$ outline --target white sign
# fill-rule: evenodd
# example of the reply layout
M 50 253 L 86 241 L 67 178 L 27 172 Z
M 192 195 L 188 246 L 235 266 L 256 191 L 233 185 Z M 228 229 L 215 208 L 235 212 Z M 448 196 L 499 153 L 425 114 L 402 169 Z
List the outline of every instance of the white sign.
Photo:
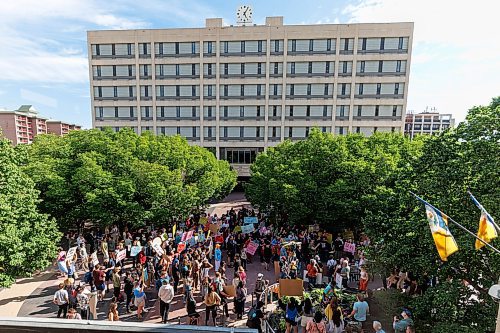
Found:
M 126 250 L 124 249 L 119 251 L 118 252 L 116 256 L 116 260 L 117 262 L 120 261 L 124 260 L 126 257 Z
M 130 256 L 134 257 L 135 256 L 142 250 L 142 246 L 132 246 L 130 252 Z
M 153 248 L 158 255 L 163 255 L 164 251 L 161 246 L 161 244 L 155 243 L 153 241 Z
M 76 253 L 77 247 L 73 247 L 71 248 L 67 251 L 66 258 L 70 260 L 71 261 L 73 261 L 73 259 Z
M 92 263 L 95 267 L 96 266 L 100 263 L 99 262 L 97 255 L 97 252 L 95 252 L 91 254 Z

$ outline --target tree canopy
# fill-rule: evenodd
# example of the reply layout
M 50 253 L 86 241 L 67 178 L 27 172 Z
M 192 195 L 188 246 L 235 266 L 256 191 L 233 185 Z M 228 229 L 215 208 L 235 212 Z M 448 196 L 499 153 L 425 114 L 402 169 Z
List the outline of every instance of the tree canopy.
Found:
M 294 143 L 287 141 L 259 155 L 251 168 L 252 176 L 246 188 L 247 198 L 262 210 L 273 210 L 297 224 L 305 224 L 318 223 L 324 226 L 340 228 L 349 227 L 359 227 L 367 207 L 379 204 L 372 197 L 379 192 L 386 193 L 394 182 L 396 174 L 402 169 L 407 167 L 407 160 L 417 155 L 421 145 L 421 140 L 412 141 L 400 135 L 391 133 L 376 133 L 370 137 L 354 134 L 343 136 L 336 136 L 314 129 L 306 140 Z
M 459 250 L 448 258 L 448 262 L 442 263 L 439 258 L 428 225 L 423 204 L 417 201 L 408 191 L 414 192 L 473 232 L 477 231 L 481 212 L 473 203 L 467 193 L 469 189 L 493 217 L 497 216 L 500 206 L 500 197 L 498 193 L 500 186 L 499 162 L 500 150 L 500 108 L 496 98 L 490 106 L 471 108 L 464 122 L 456 128 L 427 139 L 419 158 L 410 161 L 410 167 L 399 174 L 391 192 L 379 195 L 374 199 L 382 204 L 378 209 L 368 211 L 363 223 L 372 241 L 370 256 L 388 268 L 397 267 L 421 277 L 433 276 L 443 283 L 421 296 L 407 300 L 413 306 L 419 321 L 437 327 L 439 323 L 450 328 L 450 323 L 457 325 L 456 330 L 472 326 L 475 333 L 494 328 L 496 306 L 487 293 L 489 287 L 498 282 L 500 275 L 500 256 L 485 247 L 477 251 L 473 248 L 475 239 L 451 223 L 449 227 L 458 244 Z M 492 242 L 498 249 L 500 242 L 498 238 Z M 437 333 L 439 328 L 433 328 Z
M 41 193 L 42 201 L 39 206 L 41 211 L 55 217 L 62 229 L 89 223 L 102 226 L 114 224 L 123 225 L 142 225 L 146 223 L 161 224 L 168 223 L 174 217 L 186 217 L 192 209 L 205 205 L 211 200 L 221 198 L 230 192 L 236 183 L 236 173 L 232 171 L 226 161 L 218 161 L 214 155 L 204 148 L 189 145 L 185 139 L 178 136 L 155 136 L 148 132 L 140 136 L 136 135 L 132 130 L 125 129 L 118 132 L 93 130 L 75 131 L 64 137 L 46 135 L 38 137 L 33 144 L 28 147 L 29 158 L 24 168 L 25 172 L 31 176 Z
M 13 283 L 15 278 L 22 277 L 47 267 L 52 261 L 55 256 L 57 244 L 60 237 L 55 220 L 44 214 L 40 214 L 37 209 L 38 197 L 39 193 L 35 188 L 33 181 L 21 171 L 20 164 L 26 160 L 27 156 L 24 150 L 20 149 L 17 153 L 8 140 L 2 139 L 0 143 L 0 286 L 6 287 Z

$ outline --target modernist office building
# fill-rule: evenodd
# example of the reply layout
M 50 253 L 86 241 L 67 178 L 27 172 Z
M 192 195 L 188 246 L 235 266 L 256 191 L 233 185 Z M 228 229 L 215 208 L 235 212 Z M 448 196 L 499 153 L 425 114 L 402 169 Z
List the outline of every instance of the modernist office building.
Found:
M 355 131 L 369 135 L 376 131 L 403 131 L 404 127 L 413 31 L 413 23 L 289 25 L 283 25 L 283 17 L 268 17 L 264 25 L 224 26 L 221 19 L 206 19 L 206 28 L 166 29 L 111 31 L 88 31 L 88 44 L 93 121 L 94 128 L 112 127 L 115 131 L 125 127 L 134 129 L 137 133 L 151 131 L 159 135 L 183 135 L 191 142 L 211 149 L 219 158 L 228 160 L 242 175 L 248 175 L 248 165 L 254 160 L 257 153 L 286 139 L 297 140 L 305 138 L 313 127 L 340 135 Z
M 416 135 L 430 135 L 437 134 L 455 125 L 455 120 L 452 116 L 452 114 L 441 114 L 437 112 L 424 112 L 416 114 L 412 112 L 408 112 L 406 115 L 405 128 L 405 134 L 412 138 Z

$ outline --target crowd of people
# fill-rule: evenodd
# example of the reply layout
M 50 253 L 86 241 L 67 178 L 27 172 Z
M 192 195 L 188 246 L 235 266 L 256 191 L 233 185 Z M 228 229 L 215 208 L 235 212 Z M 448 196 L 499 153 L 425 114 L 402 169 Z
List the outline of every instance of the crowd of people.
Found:
M 159 311 L 162 323 L 168 323 L 171 304 L 175 296 L 181 296 L 190 325 L 225 325 L 230 316 L 228 304 L 233 303 L 234 320 L 240 320 L 247 313 L 246 326 L 262 331 L 262 321 L 265 317 L 265 290 L 276 281 L 268 281 L 261 272 L 247 270 L 247 264 L 258 261 L 266 272 L 273 270 L 280 279 L 304 279 L 306 289 L 325 288 L 325 301 L 322 308 L 313 308 L 305 301 L 300 304 L 279 304 L 285 313 L 286 331 L 298 333 L 299 326 L 306 332 L 338 332 L 356 330 L 356 325 L 345 325 L 351 318 L 366 332 L 384 332 L 379 321 L 368 325 L 367 318 L 369 307 L 365 299 L 370 277 L 366 269 L 366 259 L 362 248 L 370 242 L 365 235 L 356 243 L 352 235 L 339 235 L 335 238 L 313 226 L 307 228 L 291 227 L 272 228 L 265 216 L 252 210 L 243 209 L 238 211 L 231 210 L 222 215 L 194 214 L 187 219 L 164 228 L 120 229 L 116 226 L 80 234 L 67 233 L 56 261 L 60 273 L 65 279 L 54 296 L 54 303 L 58 305 L 58 316 L 76 319 L 97 319 L 96 303 L 104 301 L 108 292 L 113 292 L 106 319 L 112 321 L 120 320 L 120 312 L 129 313 L 135 312 L 138 320 L 142 320 L 145 312 L 147 292 L 156 294 L 159 301 Z M 344 313 L 334 293 L 329 295 L 328 288 L 359 292 L 350 313 Z M 395 332 L 411 332 L 411 315 L 407 309 L 394 324 Z M 256 277 L 255 284 L 248 285 L 247 273 Z M 198 305 L 197 298 L 203 305 Z

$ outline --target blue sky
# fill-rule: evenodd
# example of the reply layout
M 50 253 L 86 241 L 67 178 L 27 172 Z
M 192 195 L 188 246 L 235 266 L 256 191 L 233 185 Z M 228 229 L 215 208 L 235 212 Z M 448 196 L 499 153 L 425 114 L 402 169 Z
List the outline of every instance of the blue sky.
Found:
M 440 112 L 453 114 L 459 120 L 463 120 L 468 108 L 474 105 L 488 104 L 492 97 L 500 94 L 500 44 L 498 40 L 498 7 L 494 1 L 478 0 L 471 2 L 461 2 L 446 0 L 412 0 L 272 1 L 232 1 L 120 0 L 17 0 L 0 2 L 0 107 L 13 109 L 22 104 L 33 104 L 44 116 L 80 124 L 89 129 L 91 125 L 86 38 L 86 30 L 112 29 L 190 27 L 204 27 L 206 17 L 223 17 L 226 24 L 234 24 L 236 8 L 243 3 L 253 6 L 254 23 L 263 23 L 266 16 L 284 16 L 284 24 L 296 24 L 415 21 L 415 29 L 408 101 L 408 109 L 418 112 L 434 107 Z

